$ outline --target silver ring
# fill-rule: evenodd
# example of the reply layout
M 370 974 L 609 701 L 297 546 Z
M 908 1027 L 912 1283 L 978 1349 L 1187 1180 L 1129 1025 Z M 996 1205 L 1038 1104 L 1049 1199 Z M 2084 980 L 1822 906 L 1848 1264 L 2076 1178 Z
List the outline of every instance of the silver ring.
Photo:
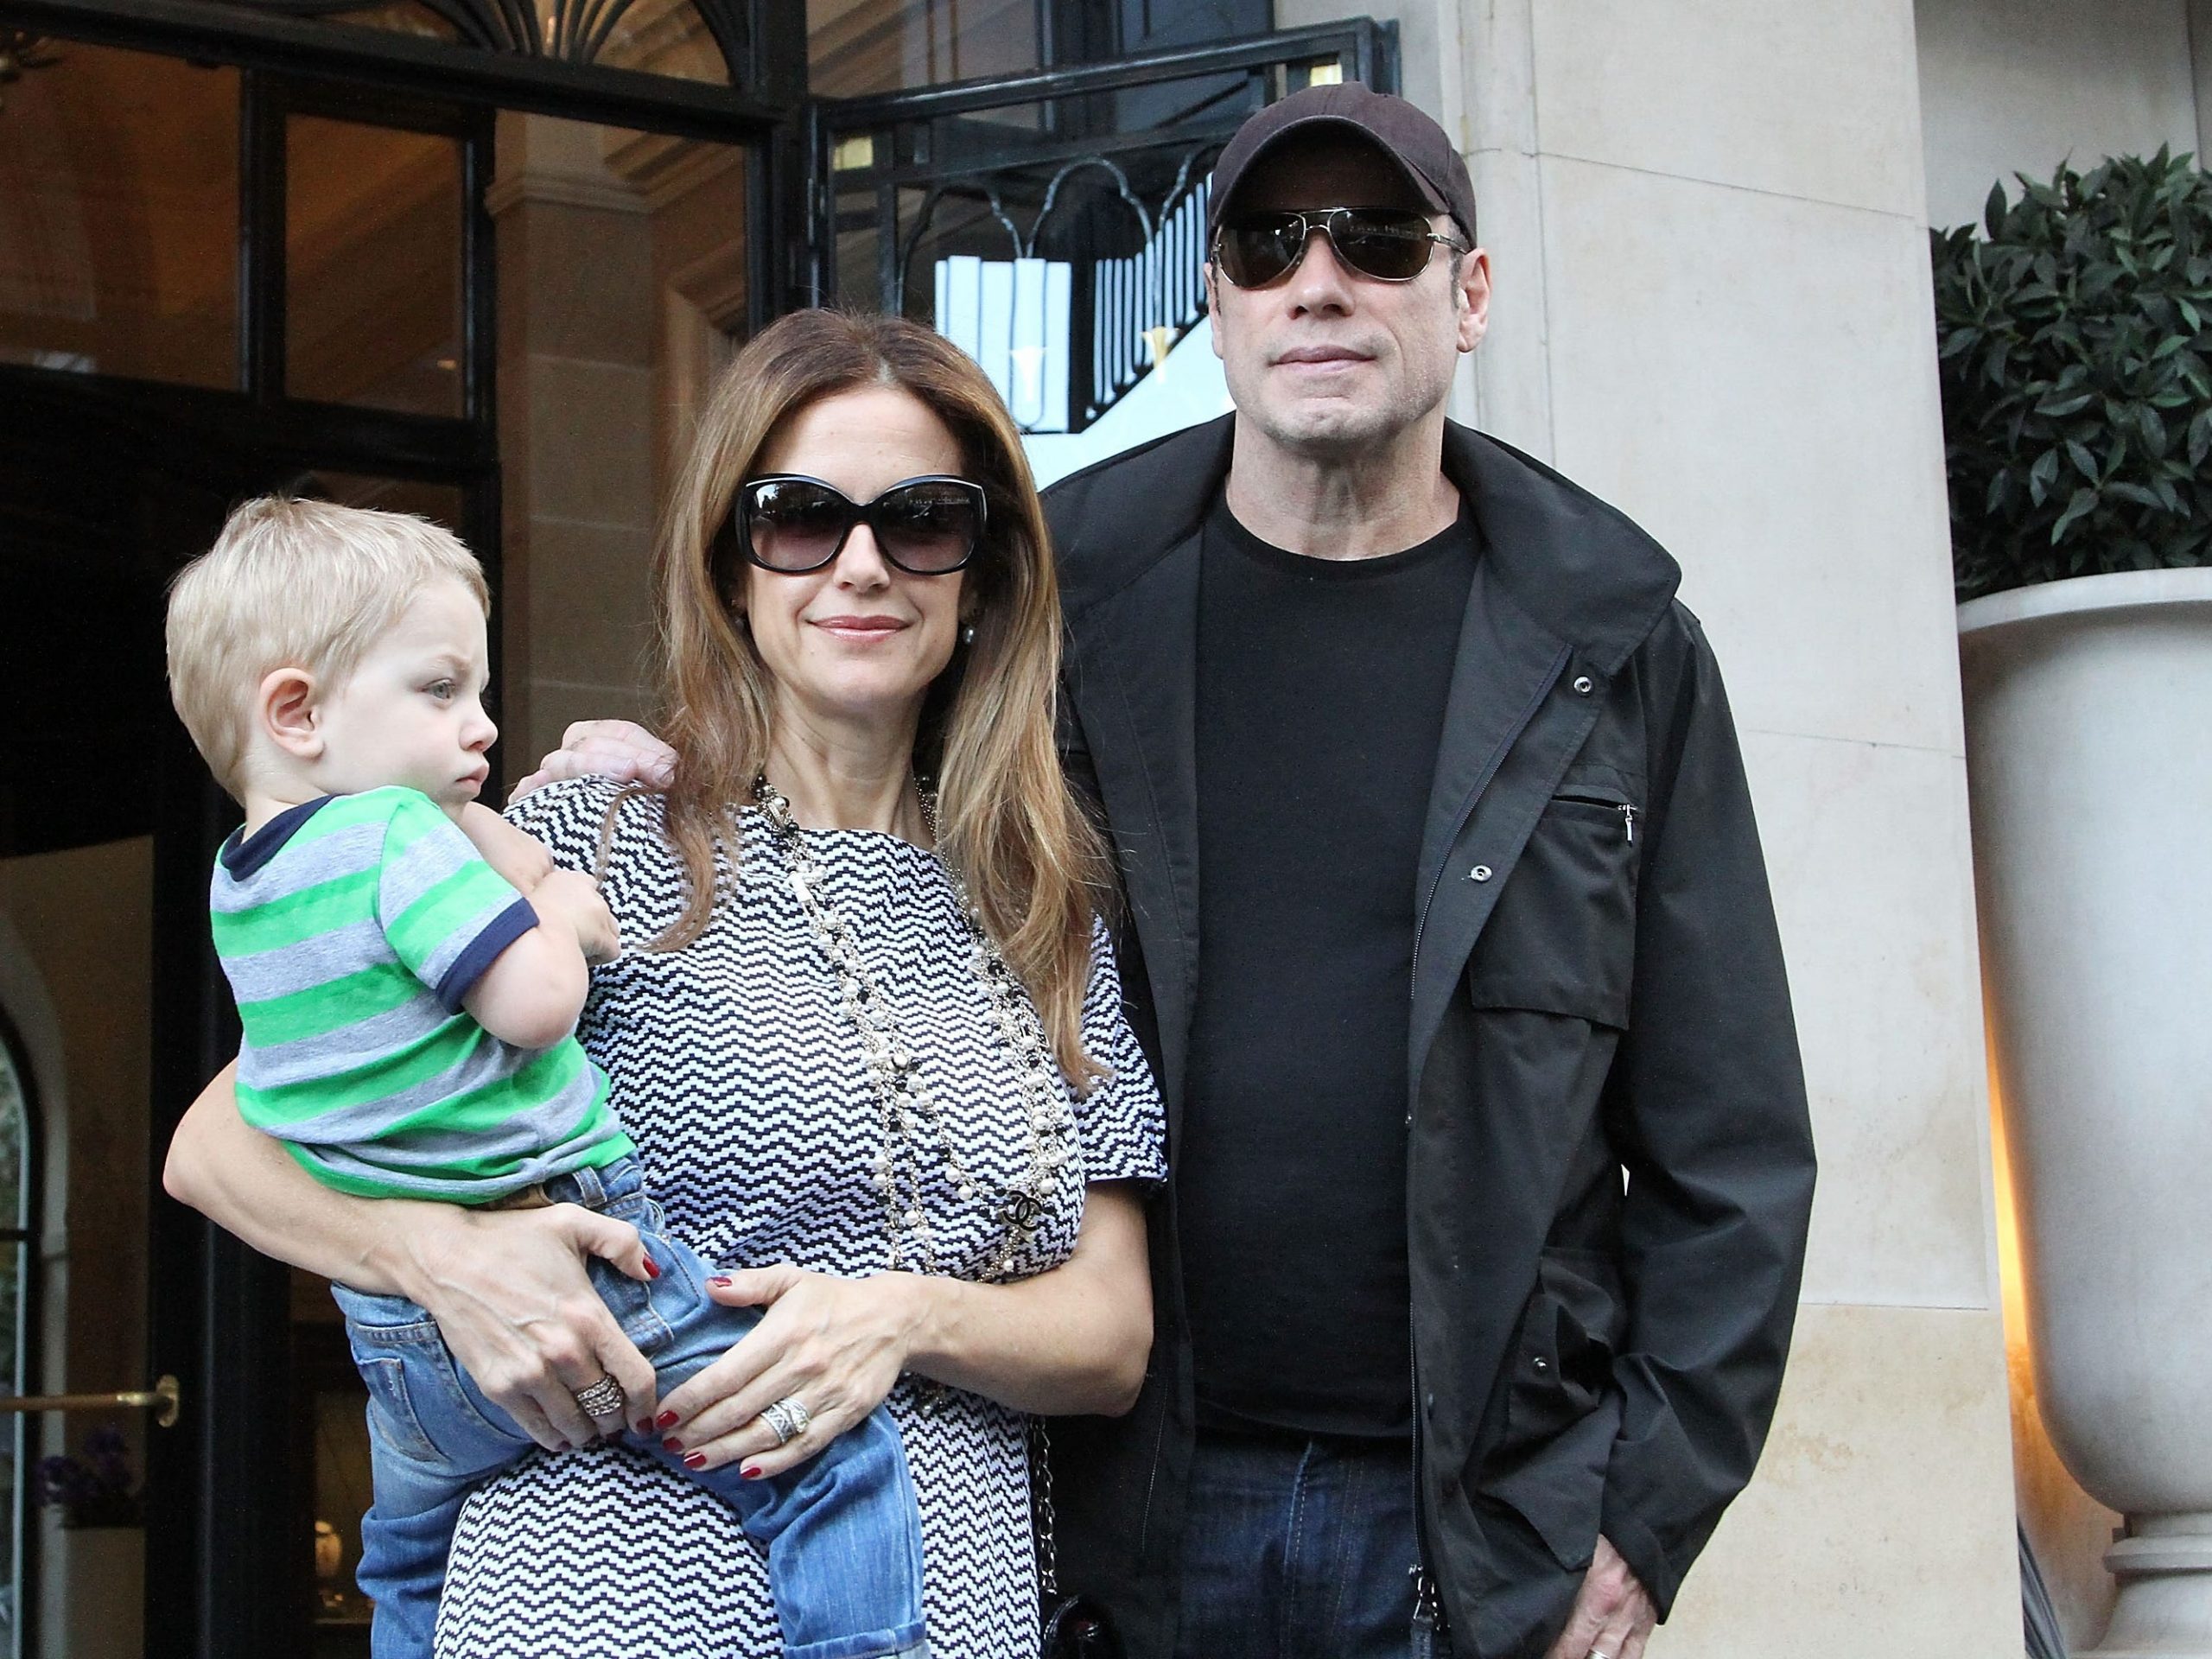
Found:
M 1588 1651 L 1587 1659 L 1612 1659 L 1612 1656 L 1592 1646 Z
M 807 1433 L 811 1419 L 808 1408 L 797 1396 L 785 1396 L 772 1402 L 760 1412 L 760 1417 L 776 1436 L 777 1445 L 780 1446 Z
M 581 1409 L 593 1418 L 620 1415 L 626 1401 L 626 1392 L 610 1374 L 603 1374 L 599 1380 L 574 1395 Z

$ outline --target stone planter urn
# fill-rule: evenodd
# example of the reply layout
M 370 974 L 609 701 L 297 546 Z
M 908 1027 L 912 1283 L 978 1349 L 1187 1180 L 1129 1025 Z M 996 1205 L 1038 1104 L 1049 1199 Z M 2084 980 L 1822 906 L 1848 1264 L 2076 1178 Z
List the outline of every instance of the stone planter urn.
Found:
M 140 1659 L 143 1653 L 144 1530 L 137 1527 L 64 1527 L 50 1525 L 41 1541 L 39 1645 L 41 1654 L 56 1659 Z
M 1977 899 L 1999 1085 L 2017 1189 L 2031 1351 L 2041 1405 L 2058 1453 L 2081 1485 L 2129 1523 L 2105 1560 L 2120 1583 L 2114 1614 L 2101 1644 L 2082 1659 L 2212 1659 L 2212 569 L 2091 575 L 2008 591 L 1959 607 Z

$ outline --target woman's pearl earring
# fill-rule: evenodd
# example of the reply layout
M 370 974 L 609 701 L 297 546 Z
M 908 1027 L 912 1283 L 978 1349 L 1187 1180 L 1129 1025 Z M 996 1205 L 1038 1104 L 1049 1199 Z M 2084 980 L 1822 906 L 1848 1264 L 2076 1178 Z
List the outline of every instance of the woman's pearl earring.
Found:
M 972 622 L 963 626 L 960 633 L 960 643 L 964 645 L 973 645 L 976 635 L 976 629 Z

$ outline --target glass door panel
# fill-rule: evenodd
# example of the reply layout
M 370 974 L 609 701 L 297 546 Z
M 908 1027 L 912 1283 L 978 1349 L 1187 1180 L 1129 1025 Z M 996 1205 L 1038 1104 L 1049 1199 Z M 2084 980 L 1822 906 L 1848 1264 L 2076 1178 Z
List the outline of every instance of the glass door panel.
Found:
M 238 73 L 144 54 L 28 36 L 14 52 L 22 76 L 7 86 L 0 114 L 0 364 L 228 388 L 237 383 Z
M 450 137 L 296 114 L 286 121 L 286 384 L 291 397 L 431 416 L 462 413 L 463 257 L 466 211 L 462 143 Z

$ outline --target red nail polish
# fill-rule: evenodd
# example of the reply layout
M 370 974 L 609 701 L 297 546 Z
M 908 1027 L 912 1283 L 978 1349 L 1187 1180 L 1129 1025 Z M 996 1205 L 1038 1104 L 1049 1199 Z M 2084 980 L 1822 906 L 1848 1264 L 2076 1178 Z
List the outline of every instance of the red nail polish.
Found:
M 683 1445 L 679 1439 L 669 1436 L 663 1440 L 664 1449 L 672 1452 L 681 1452 L 683 1449 Z
M 567 1452 L 573 1449 L 571 1443 L 565 1439 L 558 1442 L 557 1450 L 563 1452 Z
M 711 1286 L 717 1287 L 728 1287 L 733 1281 L 727 1275 L 715 1275 L 709 1277 L 707 1281 Z
M 652 1420 L 648 1418 L 640 1418 L 635 1424 L 636 1431 L 641 1434 L 649 1434 L 656 1428 Z
M 648 1277 L 656 1280 L 660 1276 L 661 1271 L 658 1264 L 649 1255 L 645 1258 L 644 1266 Z
M 760 1479 L 763 1476 L 763 1471 L 757 1465 L 747 1465 L 741 1470 L 743 1478 L 749 1480 Z
M 663 1411 L 656 1420 L 655 1426 L 662 1429 L 666 1429 L 674 1426 L 679 1420 L 677 1414 L 671 1411 Z
M 703 1452 L 693 1452 L 684 1456 L 683 1460 L 686 1467 L 694 1470 L 702 1469 L 708 1461 Z

